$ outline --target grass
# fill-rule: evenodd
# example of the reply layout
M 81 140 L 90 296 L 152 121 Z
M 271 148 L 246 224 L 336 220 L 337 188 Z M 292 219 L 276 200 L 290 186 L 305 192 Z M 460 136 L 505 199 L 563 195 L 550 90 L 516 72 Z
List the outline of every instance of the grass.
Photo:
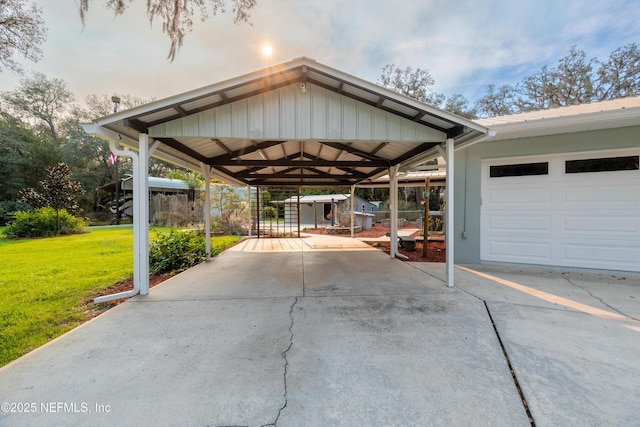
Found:
M 84 300 L 133 275 L 133 227 L 115 227 L 113 228 L 95 229 L 85 234 L 42 239 L 9 240 L 4 237 L 0 238 L 0 337 L 0 367 L 86 321 L 89 317 L 84 308 Z M 212 248 L 221 245 L 212 237 Z M 229 238 L 225 236 L 223 245 L 227 246 Z M 151 232 L 152 240 L 155 234 Z

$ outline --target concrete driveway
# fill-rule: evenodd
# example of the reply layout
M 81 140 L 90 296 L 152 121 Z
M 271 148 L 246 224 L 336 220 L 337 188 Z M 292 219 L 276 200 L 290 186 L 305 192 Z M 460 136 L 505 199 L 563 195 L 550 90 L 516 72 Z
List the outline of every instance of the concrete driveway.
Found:
M 0 370 L 0 426 L 234 426 L 419 425 L 528 426 L 530 415 L 537 426 L 637 425 L 640 418 L 640 304 L 640 277 L 636 275 L 568 271 L 522 267 L 468 266 L 456 268 L 456 288 L 448 289 L 444 282 L 444 264 L 402 263 L 354 239 L 315 237 L 308 238 L 247 240 L 213 259 L 165 282 L 145 297 L 136 297 Z

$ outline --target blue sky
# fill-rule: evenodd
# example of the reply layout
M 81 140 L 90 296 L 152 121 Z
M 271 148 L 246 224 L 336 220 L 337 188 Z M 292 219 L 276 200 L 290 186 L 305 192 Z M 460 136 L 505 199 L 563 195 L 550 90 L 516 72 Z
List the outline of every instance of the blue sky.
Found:
M 166 59 L 169 47 L 168 38 L 161 32 L 161 21 L 150 25 L 145 13 L 146 1 L 137 0 L 123 16 L 116 17 L 103 7 L 103 1 L 92 1 L 86 25 L 82 28 L 75 0 L 36 0 L 43 10 L 49 29 L 47 42 L 43 47 L 44 58 L 39 63 L 21 62 L 25 69 L 65 80 L 79 99 L 89 94 L 128 94 L 159 99 L 230 78 L 302 56 L 313 58 L 324 64 L 373 82 L 377 81 L 384 66 L 392 62 L 398 66 L 428 69 L 436 81 L 435 90 L 448 96 L 459 92 L 472 102 L 483 95 L 487 84 L 515 83 L 546 65 L 553 66 L 575 44 L 591 57 L 604 59 L 615 49 L 633 42 L 640 44 L 640 0 L 458 0 L 321 0 L 259 0 L 251 19 L 251 24 L 233 24 L 230 14 L 218 15 L 202 23 L 198 20 L 173 64 Z M 0 90 L 14 90 L 20 77 L 6 70 L 0 77 Z M 275 51 L 269 59 L 260 54 L 263 43 L 270 43 Z

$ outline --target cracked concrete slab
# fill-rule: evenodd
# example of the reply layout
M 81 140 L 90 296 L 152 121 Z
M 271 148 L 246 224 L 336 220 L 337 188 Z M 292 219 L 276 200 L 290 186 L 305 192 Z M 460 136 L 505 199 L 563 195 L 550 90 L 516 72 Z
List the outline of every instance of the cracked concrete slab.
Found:
M 639 415 L 637 403 L 640 399 L 640 362 L 637 356 L 640 352 L 640 324 L 637 300 L 640 296 L 640 275 L 633 273 L 506 265 L 475 265 L 467 271 L 456 269 L 458 289 L 486 301 L 529 407 L 537 426 L 546 425 L 586 426 L 607 425 L 636 425 Z M 476 276 L 471 270 L 485 273 L 498 279 Z M 508 284 L 522 286 L 521 290 Z M 497 280 L 505 280 L 505 285 Z
M 421 271 L 411 267 L 406 263 L 391 258 L 380 251 L 368 252 L 347 250 L 343 252 L 341 257 L 329 252 L 316 253 L 305 258 L 305 296 L 345 295 L 383 295 L 443 292 L 447 292 L 444 282 Z M 376 264 L 373 269 L 370 261 L 375 255 Z
M 282 404 L 283 351 L 290 345 L 289 310 L 294 298 L 265 298 L 228 301 L 187 301 L 127 302 L 44 347 L 0 370 L 0 395 L 3 401 L 37 403 L 34 413 L 0 413 L 0 425 L 5 426 L 148 426 L 261 425 L 272 421 Z M 54 407 L 54 412 L 46 412 L 40 405 L 59 402 L 75 406 Z M 108 412 L 99 412 L 98 405 L 108 408 Z M 83 412 L 83 404 L 87 405 L 88 412 Z
M 640 400 L 640 348 L 639 331 L 624 327 L 634 323 L 611 319 L 605 319 L 587 314 L 549 308 L 490 302 L 489 307 L 526 399 L 538 426 L 560 426 L 637 425 L 640 415 L 638 404 Z
M 445 294 L 377 296 L 356 297 L 352 296 L 303 298 L 294 309 L 294 343 L 288 354 L 289 365 L 288 378 L 289 390 L 287 407 L 283 410 L 278 425 L 290 426 L 417 425 L 479 425 L 506 426 L 527 425 L 527 418 L 483 304 L 475 299 L 460 293 Z
M 36 413 L 0 412 L 0 426 L 93 426 L 386 425 L 530 425 L 497 336 L 498 331 L 537 425 L 631 425 L 638 418 L 635 403 L 640 400 L 640 369 L 636 355 L 640 353 L 638 306 L 639 275 L 576 272 L 514 266 L 471 266 L 486 276 L 456 267 L 456 289 L 446 288 L 444 264 L 402 263 L 355 240 L 326 238 L 248 240 L 210 261 L 169 280 L 143 297 L 136 297 L 41 348 L 0 369 L 0 402 L 36 403 Z M 495 331 L 487 311 L 493 315 Z

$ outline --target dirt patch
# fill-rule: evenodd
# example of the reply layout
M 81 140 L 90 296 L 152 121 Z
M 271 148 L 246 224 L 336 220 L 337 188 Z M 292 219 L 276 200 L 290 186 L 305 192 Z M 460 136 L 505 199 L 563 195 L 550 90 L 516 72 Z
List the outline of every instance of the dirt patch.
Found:
M 399 258 L 404 261 L 413 262 L 439 262 L 444 263 L 446 260 L 446 251 L 444 242 L 440 241 L 429 241 L 428 244 L 426 257 L 423 256 L 423 242 L 416 241 L 416 249 L 413 251 L 407 251 L 399 247 L 398 248 L 398 252 L 408 257 L 406 260 Z M 372 246 L 376 247 L 388 254 L 390 254 L 390 242 L 366 242 Z

